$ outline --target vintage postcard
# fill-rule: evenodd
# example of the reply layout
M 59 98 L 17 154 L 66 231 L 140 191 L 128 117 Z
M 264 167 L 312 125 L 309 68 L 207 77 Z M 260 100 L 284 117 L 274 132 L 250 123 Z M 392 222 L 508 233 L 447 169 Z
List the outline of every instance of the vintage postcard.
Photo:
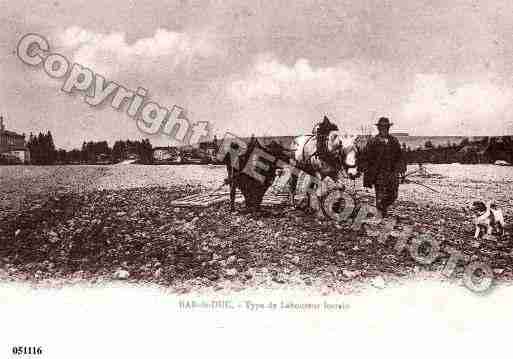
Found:
M 0 358 L 97 358 L 380 357 L 407 358 L 508 356 L 513 290 L 513 3 L 503 0 L 232 1 L 228 0 L 87 0 L 3 0 L 0 9 Z

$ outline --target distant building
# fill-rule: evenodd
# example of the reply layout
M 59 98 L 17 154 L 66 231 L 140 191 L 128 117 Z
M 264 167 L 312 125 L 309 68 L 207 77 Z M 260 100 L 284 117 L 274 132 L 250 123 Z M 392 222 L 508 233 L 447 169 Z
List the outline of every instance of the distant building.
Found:
M 179 152 L 177 148 L 175 147 L 167 146 L 169 147 L 157 147 L 153 148 L 153 159 L 158 162 L 159 161 L 175 161 L 179 156 Z
M 138 154 L 135 152 L 128 151 L 127 154 L 127 159 L 130 160 L 139 160 L 140 158 L 139 154 Z
M 220 143 L 220 141 L 218 141 L 216 136 L 215 135 L 213 141 L 208 141 L 199 143 L 199 150 L 205 154 L 208 158 L 210 161 L 214 161 L 215 162 L 217 154 L 219 149 Z
M 22 163 L 30 163 L 30 152 L 26 146 L 25 135 L 18 134 L 12 131 L 5 130 L 4 120 L 2 116 L 0 116 L 0 156 L 8 158 L 15 158 Z
M 95 164 L 108 164 L 112 163 L 110 155 L 103 153 L 96 155 L 96 159 Z
M 129 141 L 127 141 L 125 155 L 127 160 L 139 160 L 140 158 L 140 154 L 139 156 L 138 149 L 136 143 Z

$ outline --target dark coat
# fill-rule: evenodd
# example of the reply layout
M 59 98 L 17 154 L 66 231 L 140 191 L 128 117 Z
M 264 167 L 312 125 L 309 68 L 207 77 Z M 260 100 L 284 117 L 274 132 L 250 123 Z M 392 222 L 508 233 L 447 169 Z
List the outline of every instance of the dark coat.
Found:
M 359 161 L 360 170 L 364 173 L 363 181 L 363 185 L 370 188 L 374 185 L 379 174 L 390 175 L 394 175 L 400 173 L 404 173 L 406 170 L 406 164 L 403 152 L 399 141 L 394 137 L 390 135 L 384 139 L 379 135 L 378 135 L 369 140 Z

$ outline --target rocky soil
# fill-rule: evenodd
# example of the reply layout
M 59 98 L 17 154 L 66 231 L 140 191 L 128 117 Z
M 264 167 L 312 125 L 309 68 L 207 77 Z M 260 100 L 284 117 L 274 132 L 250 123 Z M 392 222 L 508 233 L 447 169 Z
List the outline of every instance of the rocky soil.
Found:
M 407 252 L 397 253 L 394 247 L 398 234 L 405 225 L 413 226 L 415 235 L 429 233 L 446 247 L 455 248 L 473 260 L 484 260 L 490 263 L 499 281 L 513 279 L 513 242 L 510 230 L 503 239 L 473 241 L 473 227 L 463 207 L 477 196 L 492 197 L 503 206 L 509 224 L 513 221 L 510 195 L 513 184 L 507 173 L 501 177 L 483 179 L 482 175 L 464 176 L 453 175 L 444 167 L 428 166 L 429 176 L 411 178 L 430 185 L 436 192 L 414 184 L 402 185 L 400 198 L 391 213 L 400 220 L 384 244 L 377 241 L 381 229 L 368 227 L 358 231 L 352 230 L 349 224 L 324 220 L 284 205 L 267 207 L 260 213 L 229 212 L 226 204 L 217 204 L 205 209 L 172 207 L 172 200 L 192 194 L 204 192 L 218 185 L 224 176 L 223 167 L 201 166 L 127 166 L 11 167 L 1 168 L 2 211 L 0 215 L 0 278 L 58 284 L 85 280 L 93 282 L 116 280 L 155 283 L 184 291 L 199 287 L 240 289 L 255 286 L 285 286 L 318 287 L 326 291 L 342 291 L 350 286 L 370 280 L 379 288 L 402 277 L 414 276 L 420 272 L 440 272 L 449 255 L 443 255 L 429 267 L 416 263 Z M 454 278 L 460 278 L 464 267 L 458 266 Z

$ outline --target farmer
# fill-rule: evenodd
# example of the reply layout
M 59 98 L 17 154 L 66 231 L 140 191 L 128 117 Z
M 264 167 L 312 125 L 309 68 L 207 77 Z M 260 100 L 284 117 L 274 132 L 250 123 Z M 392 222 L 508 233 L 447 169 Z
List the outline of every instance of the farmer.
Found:
M 380 134 L 370 139 L 362 157 L 361 167 L 364 173 L 363 186 L 370 188 L 374 186 L 376 194 L 376 207 L 382 217 L 386 217 L 388 207 L 394 203 L 398 196 L 399 176 L 403 177 L 406 170 L 406 166 L 400 144 L 396 138 L 389 134 L 389 130 L 392 125 L 387 117 L 381 117 L 376 125 Z

